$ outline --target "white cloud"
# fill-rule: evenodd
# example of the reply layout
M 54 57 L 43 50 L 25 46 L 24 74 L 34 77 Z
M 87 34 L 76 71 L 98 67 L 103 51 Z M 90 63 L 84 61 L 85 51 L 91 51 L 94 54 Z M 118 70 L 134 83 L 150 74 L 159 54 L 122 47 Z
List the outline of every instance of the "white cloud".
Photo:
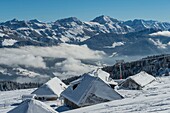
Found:
M 163 36 L 170 37 L 170 31 L 161 31 L 154 33 L 150 34 L 150 36 Z
M 82 64 L 84 63 L 80 62 L 82 61 L 72 58 L 67 58 L 66 60 L 60 63 L 57 63 L 55 64 L 56 68 L 60 68 L 62 72 L 62 77 L 63 75 L 68 76 L 73 76 L 77 75 L 77 76 L 82 74 L 85 73 L 86 73 L 98 67 L 95 66 Z M 60 74 L 56 73 L 57 76 L 60 76 L 58 75 Z
M 0 58 L 0 64 L 11 65 L 11 66 L 22 65 L 28 66 L 35 67 L 45 68 L 46 67 L 44 62 L 43 61 L 42 57 L 36 56 L 29 54 L 20 54 L 6 53 L 6 51 L 0 50 L 1 53 Z
M 80 46 L 78 45 L 60 44 L 59 46 L 47 47 L 41 47 L 29 46 L 18 48 L 4 48 L 0 49 L 0 64 L 13 65 L 22 65 L 36 67 L 45 68 L 46 66 L 44 62 L 42 57 L 47 57 L 62 58 L 66 58 L 83 59 L 101 59 L 104 54 L 105 56 L 104 52 L 100 51 L 94 51 L 90 49 L 85 45 Z M 75 62 L 73 63 L 77 63 L 79 62 Z
M 88 48 L 87 45 L 81 45 L 83 46 L 75 45 L 67 44 L 63 43 L 58 46 L 48 47 L 38 47 L 38 48 L 33 46 L 31 47 L 26 47 L 20 48 L 28 52 L 29 53 L 30 53 L 37 56 L 47 57 L 64 58 L 72 57 L 78 59 L 98 59 L 102 58 L 102 57 L 105 53 L 101 51 L 95 51 Z

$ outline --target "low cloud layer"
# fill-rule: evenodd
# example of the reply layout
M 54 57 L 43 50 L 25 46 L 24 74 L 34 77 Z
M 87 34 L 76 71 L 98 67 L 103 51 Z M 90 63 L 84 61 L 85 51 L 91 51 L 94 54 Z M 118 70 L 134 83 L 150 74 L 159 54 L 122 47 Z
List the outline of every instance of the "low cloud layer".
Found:
M 62 75 L 58 73 L 55 73 L 57 77 L 58 76 L 62 77 L 63 75 L 66 76 L 71 76 L 80 75 L 84 73 L 86 73 L 93 70 L 94 69 L 98 68 L 95 66 L 84 64 L 79 60 L 72 58 L 68 58 L 64 61 L 59 63 L 56 63 L 55 66 L 56 68 L 60 68 L 62 73 Z
M 38 47 L 30 46 L 18 48 L 5 48 L 0 49 L 0 64 L 13 65 L 23 65 L 27 66 L 44 68 L 46 67 L 44 61 L 43 62 L 43 57 L 63 58 L 67 58 L 82 59 L 101 59 L 104 54 L 104 52 L 98 51 L 94 51 L 90 49 L 85 45 L 80 46 L 78 45 L 60 44 L 62 45 L 51 47 Z
M 161 36 L 170 37 L 170 31 L 161 31 L 154 33 L 150 34 L 150 36 Z
M 102 58 L 102 57 L 104 54 L 104 52 L 98 51 L 94 51 L 88 48 L 87 45 L 83 45 L 81 46 L 77 45 L 65 44 L 63 43 L 58 46 L 48 47 L 38 47 L 38 48 L 33 46 L 31 47 L 26 47 L 20 48 L 23 50 L 27 52 L 36 56 L 49 57 L 62 58 L 66 58 L 71 57 L 77 59 L 98 59 Z
M 9 51 L 9 53 L 5 50 L 0 50 L 1 55 L 0 56 L 0 64 L 3 64 L 12 66 L 23 65 L 33 67 L 40 68 L 38 67 L 43 68 L 45 68 L 46 67 L 42 57 L 38 56 L 36 56 L 29 54 L 22 54 L 22 51 L 21 54 L 16 54 L 18 53 L 14 54 L 13 52 Z

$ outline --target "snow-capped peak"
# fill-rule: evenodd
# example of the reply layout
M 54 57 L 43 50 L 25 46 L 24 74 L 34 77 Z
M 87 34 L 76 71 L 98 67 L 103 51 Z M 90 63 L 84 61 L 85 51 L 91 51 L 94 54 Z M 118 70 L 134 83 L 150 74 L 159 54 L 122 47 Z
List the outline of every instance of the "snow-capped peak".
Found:
M 15 18 L 9 21 L 13 22 L 17 22 L 20 21 Z
M 63 23 L 68 23 L 75 22 L 81 24 L 82 23 L 78 18 L 74 17 L 69 17 L 67 18 L 61 19 L 56 21 L 56 22 Z
M 108 23 L 112 24 L 120 22 L 116 19 L 112 18 L 108 16 L 100 15 L 102 16 L 97 17 L 91 21 L 93 22 L 97 22 L 101 24 L 105 24 Z
M 29 22 L 36 23 L 42 23 L 42 22 L 36 19 L 31 19 L 33 20 L 29 20 Z

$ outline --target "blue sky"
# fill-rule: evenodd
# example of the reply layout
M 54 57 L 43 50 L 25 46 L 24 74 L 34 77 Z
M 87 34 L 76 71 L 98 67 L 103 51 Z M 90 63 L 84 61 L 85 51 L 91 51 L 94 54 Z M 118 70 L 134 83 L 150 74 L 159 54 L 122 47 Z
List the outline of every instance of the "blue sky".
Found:
M 161 21 L 165 21 L 170 22 L 170 0 L 0 0 L 0 21 L 4 21 L 9 20 L 16 18 L 20 20 L 38 19 L 42 21 L 48 22 L 67 17 L 73 16 L 78 18 L 83 21 L 89 21 L 96 17 L 100 15 L 107 15 L 120 20 L 139 19 L 149 19 Z

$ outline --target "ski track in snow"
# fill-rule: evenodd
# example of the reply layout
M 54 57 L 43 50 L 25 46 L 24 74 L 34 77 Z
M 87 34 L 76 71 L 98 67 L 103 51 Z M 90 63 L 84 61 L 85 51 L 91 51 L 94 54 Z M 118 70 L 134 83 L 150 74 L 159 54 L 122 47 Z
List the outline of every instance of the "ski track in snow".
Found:
M 146 87 L 142 90 L 125 90 L 121 89 L 117 91 L 122 94 L 125 98 L 121 100 L 117 100 L 109 102 L 99 104 L 91 106 L 85 107 L 78 109 L 67 111 L 64 113 L 114 113 L 149 113 L 147 112 L 156 113 L 170 113 L 170 77 L 160 77 L 162 78 L 157 78 L 156 82 L 154 82 Z M 16 104 L 21 102 L 21 96 L 24 94 L 29 94 L 36 89 L 25 89 L 23 90 L 8 91 L 0 92 L 0 113 L 5 113 L 17 106 Z M 50 105 L 51 103 L 46 102 L 46 104 L 48 104 Z M 5 107 L 4 105 L 5 103 Z

